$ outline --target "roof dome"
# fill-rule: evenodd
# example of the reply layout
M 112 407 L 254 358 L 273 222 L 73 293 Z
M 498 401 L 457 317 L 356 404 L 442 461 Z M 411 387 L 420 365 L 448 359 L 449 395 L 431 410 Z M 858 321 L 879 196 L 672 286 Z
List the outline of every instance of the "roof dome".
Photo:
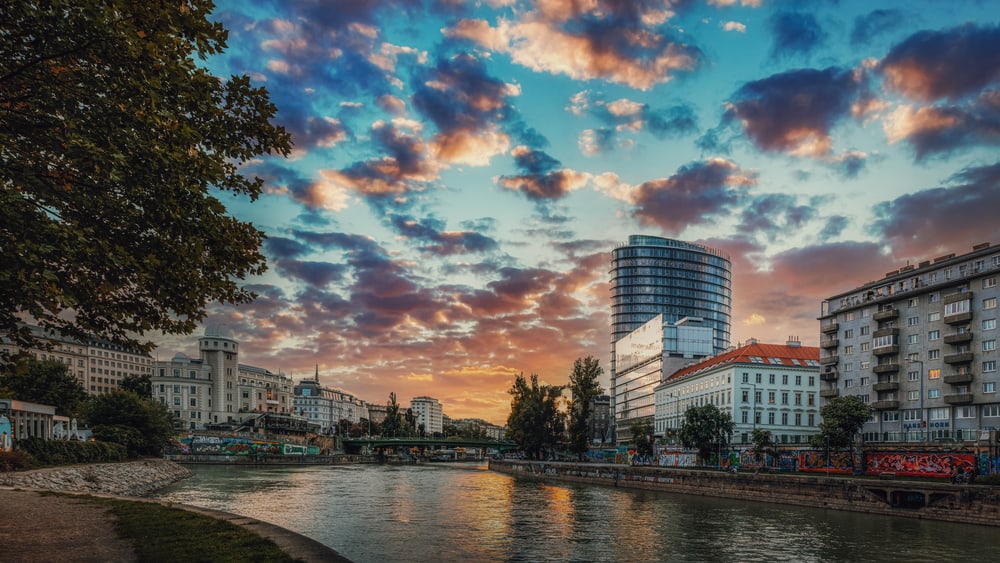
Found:
M 177 362 L 178 361 L 185 361 L 190 360 L 189 356 L 182 352 L 178 352 L 173 358 L 173 361 Z
M 234 339 L 234 332 L 226 325 L 208 325 L 205 329 L 205 337 L 212 337 Z

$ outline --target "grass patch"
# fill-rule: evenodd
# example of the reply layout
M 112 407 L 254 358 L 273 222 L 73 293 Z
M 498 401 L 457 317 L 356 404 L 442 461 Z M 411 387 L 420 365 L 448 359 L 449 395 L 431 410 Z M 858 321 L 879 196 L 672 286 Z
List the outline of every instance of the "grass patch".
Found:
M 87 497 L 88 501 L 108 506 L 110 510 L 117 518 L 117 531 L 122 537 L 133 541 L 138 560 L 146 562 L 210 562 L 214 563 L 255 561 L 260 562 L 293 562 L 298 561 L 285 554 L 274 542 L 229 522 L 177 508 L 151 503 Z

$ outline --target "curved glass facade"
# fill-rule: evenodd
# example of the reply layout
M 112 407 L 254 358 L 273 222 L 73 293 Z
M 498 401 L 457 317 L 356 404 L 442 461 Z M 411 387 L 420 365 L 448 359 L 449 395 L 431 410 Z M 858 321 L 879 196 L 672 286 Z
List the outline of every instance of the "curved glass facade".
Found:
M 611 333 L 612 344 L 660 313 L 666 322 L 673 323 L 685 317 L 701 317 L 714 331 L 714 353 L 721 353 L 729 347 L 731 328 L 731 261 L 723 252 L 701 245 L 653 236 L 631 235 L 627 243 L 613 249 L 611 271 Z

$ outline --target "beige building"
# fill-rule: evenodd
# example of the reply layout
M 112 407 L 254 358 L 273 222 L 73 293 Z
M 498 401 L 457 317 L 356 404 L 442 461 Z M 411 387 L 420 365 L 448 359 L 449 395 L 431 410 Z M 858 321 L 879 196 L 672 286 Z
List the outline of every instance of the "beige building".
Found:
M 417 420 L 418 429 L 422 424 L 426 435 L 431 435 L 435 433 L 441 433 L 443 430 L 443 408 L 441 404 L 436 398 L 425 396 L 414 397 L 411 401 L 411 408 Z

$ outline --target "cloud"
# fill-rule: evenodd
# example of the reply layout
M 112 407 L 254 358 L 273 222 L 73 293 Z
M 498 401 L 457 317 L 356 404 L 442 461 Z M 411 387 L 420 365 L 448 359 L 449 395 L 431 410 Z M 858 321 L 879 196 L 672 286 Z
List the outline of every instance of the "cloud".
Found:
M 907 14 L 899 10 L 889 9 L 876 9 L 864 15 L 857 16 L 854 20 L 850 37 L 851 45 L 861 45 L 869 43 L 877 36 L 893 30 L 905 24 L 908 18 Z
M 867 154 L 859 151 L 848 151 L 831 159 L 829 162 L 831 168 L 843 179 L 851 179 L 855 178 L 866 168 L 869 158 Z
M 788 194 L 767 194 L 750 199 L 741 214 L 741 223 L 738 230 L 745 235 L 760 233 L 764 234 L 768 239 L 773 241 L 780 235 L 787 235 L 795 237 L 809 221 L 816 217 L 817 213 L 816 207 L 812 205 L 800 205 L 796 196 Z
M 646 91 L 657 84 L 671 80 L 676 74 L 690 72 L 701 66 L 704 56 L 700 49 L 675 37 L 664 23 L 673 14 L 655 2 L 614 2 L 585 4 L 570 0 L 550 0 L 538 4 L 536 10 L 524 12 L 516 20 L 500 20 L 495 28 L 483 20 L 464 19 L 443 31 L 448 38 L 471 41 L 493 51 L 509 54 L 514 62 L 536 71 L 565 75 L 578 80 L 603 79 Z
M 630 147 L 634 143 L 631 139 L 619 140 L 619 135 L 625 133 L 647 131 L 659 139 L 674 138 L 696 132 L 698 127 L 696 114 L 694 108 L 688 104 L 681 103 L 661 108 L 653 108 L 646 104 L 623 98 L 609 101 L 600 96 L 592 100 L 589 92 L 581 91 L 571 97 L 567 110 L 576 115 L 588 114 L 595 117 L 607 126 L 597 129 L 590 129 L 583 131 L 578 142 L 583 153 L 589 155 L 606 152 L 618 146 Z
M 746 25 L 742 23 L 734 21 L 727 21 L 722 24 L 722 28 L 726 31 L 731 31 L 741 33 L 746 33 Z
M 780 58 L 793 55 L 807 55 L 821 45 L 824 41 L 826 36 L 815 16 L 809 13 L 779 11 L 772 15 L 768 22 L 769 27 L 773 35 L 771 54 L 773 58 Z
M 929 257 L 981 242 L 1000 240 L 1000 224 L 996 219 L 996 204 L 1000 199 L 1000 163 L 991 165 L 967 168 L 951 177 L 946 185 L 911 193 L 876 205 L 873 211 L 875 219 L 870 229 L 873 235 L 885 240 L 892 247 L 894 255 Z
M 589 176 L 569 169 L 559 169 L 560 162 L 543 151 L 532 149 L 525 146 L 517 146 L 512 151 L 517 166 L 523 170 L 523 174 L 512 176 L 501 176 L 496 179 L 497 183 L 504 188 L 522 193 L 530 200 L 538 202 L 560 199 L 569 193 L 586 185 Z
M 479 252 L 489 252 L 497 250 L 500 246 L 494 239 L 474 231 L 444 231 L 444 222 L 433 218 L 418 219 L 401 215 L 395 214 L 390 216 L 390 221 L 397 232 L 407 238 L 425 242 L 421 247 L 423 251 L 442 256 Z
M 771 152 L 783 152 L 798 156 L 826 157 L 831 151 L 830 131 L 838 121 L 851 114 L 853 102 L 859 98 L 863 91 L 862 78 L 856 71 L 830 67 L 822 70 L 804 69 L 788 71 L 745 84 L 733 95 L 722 123 L 738 122 L 754 145 L 761 150 Z

